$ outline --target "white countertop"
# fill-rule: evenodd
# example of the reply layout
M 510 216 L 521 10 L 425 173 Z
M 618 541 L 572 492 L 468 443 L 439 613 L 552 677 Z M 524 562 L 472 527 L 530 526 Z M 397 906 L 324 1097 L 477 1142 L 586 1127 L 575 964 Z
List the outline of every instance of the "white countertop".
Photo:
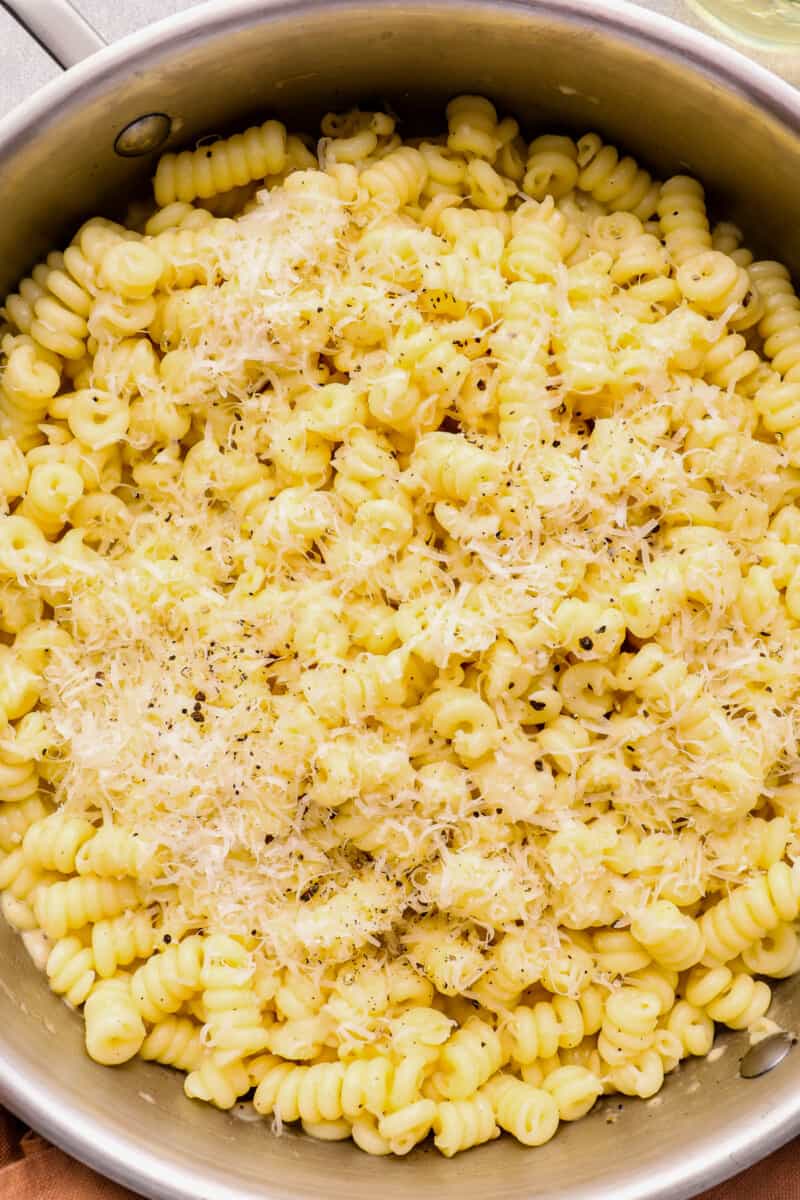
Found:
M 5 10 L 0 8 L 0 64 L 0 117 L 38 87 L 57 75 L 60 70 L 44 51 L 22 30 Z M 105 39 L 114 40 L 165 17 L 193 7 L 200 0 L 75 0 L 75 5 Z M 800 87 L 800 47 L 768 47 L 758 50 L 748 43 L 731 38 L 721 38 L 728 44 L 750 55 Z M 639 0 L 642 6 L 673 17 L 699 29 L 720 36 L 690 0 Z

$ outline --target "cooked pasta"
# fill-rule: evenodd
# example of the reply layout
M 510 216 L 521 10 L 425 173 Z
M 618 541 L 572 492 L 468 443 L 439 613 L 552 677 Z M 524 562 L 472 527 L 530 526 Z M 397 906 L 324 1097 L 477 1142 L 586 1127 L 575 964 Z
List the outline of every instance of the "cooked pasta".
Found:
M 709 222 L 702 185 L 685 175 L 661 182 L 596 134 L 522 136 L 517 122 L 478 95 L 453 98 L 442 133 L 403 142 L 393 115 L 357 110 L 324 116 L 317 145 L 274 120 L 159 160 L 150 209 L 137 208 L 132 229 L 95 217 L 5 299 L 0 362 L 0 908 L 11 926 L 33 937 L 52 992 L 84 1012 L 87 1053 L 107 1066 L 139 1057 L 185 1072 L 185 1096 L 227 1109 L 246 1096 L 277 1134 L 287 1122 L 324 1141 L 350 1138 L 365 1153 L 405 1155 L 427 1137 L 447 1157 L 507 1134 L 538 1147 L 610 1093 L 650 1098 L 683 1058 L 709 1054 L 717 1025 L 749 1031 L 764 1020 L 775 981 L 800 970 L 800 768 L 800 302 L 781 264 L 754 261 L 736 225 Z

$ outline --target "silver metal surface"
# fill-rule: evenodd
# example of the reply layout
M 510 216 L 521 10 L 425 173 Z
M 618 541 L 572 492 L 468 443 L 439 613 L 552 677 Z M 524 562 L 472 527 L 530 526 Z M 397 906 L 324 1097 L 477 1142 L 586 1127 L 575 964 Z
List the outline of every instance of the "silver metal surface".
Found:
M 429 123 L 426 115 L 460 90 L 485 92 L 523 119 L 526 129 L 595 129 L 625 146 L 663 174 L 688 169 L 706 180 L 721 211 L 739 218 L 759 250 L 800 264 L 797 182 L 800 177 L 800 97 L 787 85 L 721 44 L 619 0 L 320 0 L 229 0 L 197 8 L 112 46 L 55 81 L 0 123 L 0 290 L 91 212 L 113 211 L 115 197 L 126 197 L 153 172 L 152 161 L 119 158 L 112 149 L 119 132 L 144 113 L 163 111 L 173 118 L 172 146 L 273 113 L 305 129 L 324 111 L 358 101 L 390 101 L 412 130 Z M 743 1082 L 738 1073 L 747 1038 L 731 1034 L 714 1061 L 688 1061 L 670 1078 L 662 1094 L 647 1103 L 610 1098 L 588 1119 L 568 1126 L 548 1145 L 532 1152 L 504 1139 L 448 1162 L 422 1148 L 402 1161 L 370 1159 L 348 1144 L 316 1143 L 290 1132 L 276 1139 L 262 1123 L 246 1123 L 184 1099 L 180 1077 L 151 1064 L 133 1063 L 113 1071 L 94 1065 L 81 1051 L 81 1020 L 50 994 L 11 930 L 0 928 L 0 1099 L 66 1150 L 143 1194 L 161 1200 L 315 1200 L 330 1196 L 476 1200 L 681 1200 L 748 1165 L 800 1130 L 800 1054 L 790 1054 L 776 1072 Z M 788 1031 L 800 1026 L 800 978 L 778 985 L 773 1016 Z
M 133 121 L 118 134 L 114 143 L 115 152 L 122 157 L 138 157 L 158 151 L 170 136 L 172 124 L 169 116 L 163 113 L 150 113 Z
M 68 68 L 103 48 L 106 44 L 96 31 L 68 0 L 0 0 L 3 6 L 17 19 L 61 67 Z
M 745 1054 L 741 1061 L 739 1072 L 743 1079 L 754 1079 L 773 1070 L 785 1059 L 797 1041 L 797 1037 L 785 1031 L 781 1031 L 768 1036 L 751 1047 Z

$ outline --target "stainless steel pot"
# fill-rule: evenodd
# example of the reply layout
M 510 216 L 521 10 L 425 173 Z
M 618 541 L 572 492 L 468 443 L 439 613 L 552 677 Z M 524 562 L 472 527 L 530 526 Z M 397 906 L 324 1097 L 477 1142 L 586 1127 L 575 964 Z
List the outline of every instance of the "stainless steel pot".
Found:
M 385 98 L 411 118 L 463 90 L 486 93 L 533 128 L 597 128 L 664 173 L 688 169 L 707 181 L 725 213 L 738 218 L 760 250 L 800 267 L 800 93 L 739 55 L 679 24 L 612 0 L 218 0 L 132 36 L 79 64 L 0 123 L 0 285 L 4 290 L 85 216 L 108 208 L 152 170 L 152 157 L 122 157 L 114 148 L 121 132 L 142 116 L 159 113 L 171 118 L 170 147 L 272 112 L 306 128 L 325 109 Z M 771 1073 L 744 1080 L 737 1069 L 747 1045 L 743 1035 L 729 1036 L 715 1061 L 690 1061 L 670 1078 L 662 1094 L 650 1102 L 609 1100 L 542 1149 L 528 1152 L 506 1138 L 448 1162 L 422 1148 L 403 1161 L 372 1160 L 347 1143 L 322 1144 L 290 1132 L 277 1139 L 264 1127 L 183 1099 L 180 1076 L 139 1062 L 111 1071 L 93 1064 L 82 1052 L 81 1020 L 51 995 L 14 934 L 0 927 L 0 1100 L 75 1156 L 149 1197 L 170 1200 L 293 1200 L 340 1195 L 356 1200 L 406 1196 L 496 1200 L 680 1200 L 741 1169 L 800 1131 L 800 1050 L 795 1050 Z M 47 41 L 54 17 L 65 16 L 65 0 L 3 0 L 25 14 L 30 29 Z M 67 64 L 96 46 L 91 30 L 73 21 L 62 28 L 54 51 Z M 772 1015 L 789 1028 L 800 1024 L 799 978 L 778 987 Z M 163 123 L 134 127 L 127 149 L 143 149 L 135 134 L 156 138 Z

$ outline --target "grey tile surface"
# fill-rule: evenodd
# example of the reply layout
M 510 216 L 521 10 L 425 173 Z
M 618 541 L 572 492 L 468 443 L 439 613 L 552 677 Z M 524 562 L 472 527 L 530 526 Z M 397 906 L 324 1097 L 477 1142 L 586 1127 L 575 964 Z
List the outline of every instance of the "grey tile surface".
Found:
M 4 114 L 34 90 L 56 76 L 60 72 L 49 57 L 17 24 L 4 9 L 0 7 L 0 115 Z
M 200 0 L 78 0 L 76 6 L 106 40 L 115 40 L 137 29 L 143 28 L 158 20 L 195 6 Z

